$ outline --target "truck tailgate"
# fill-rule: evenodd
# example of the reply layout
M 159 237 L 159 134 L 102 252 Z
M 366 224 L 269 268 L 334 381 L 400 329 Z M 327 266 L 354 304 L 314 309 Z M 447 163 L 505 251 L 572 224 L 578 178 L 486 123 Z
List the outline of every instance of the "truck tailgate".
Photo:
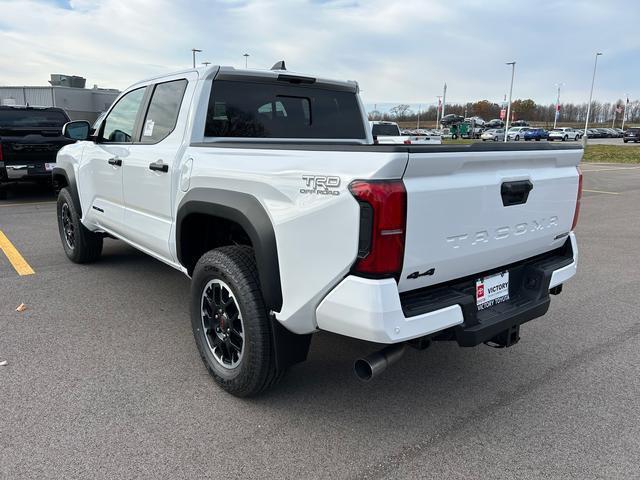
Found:
M 506 145 L 494 151 L 409 151 L 408 163 L 403 179 L 407 193 L 407 227 L 403 269 L 399 282 L 399 291 L 404 292 L 491 270 L 562 246 L 571 228 L 575 211 L 579 177 L 577 168 L 583 153 L 582 149 L 511 149 Z

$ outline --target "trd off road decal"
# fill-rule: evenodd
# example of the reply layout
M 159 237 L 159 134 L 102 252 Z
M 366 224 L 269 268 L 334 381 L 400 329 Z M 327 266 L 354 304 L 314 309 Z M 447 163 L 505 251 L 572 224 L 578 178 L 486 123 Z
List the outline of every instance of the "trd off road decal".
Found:
M 341 181 L 340 177 L 333 176 L 311 175 L 303 175 L 302 178 L 305 184 L 305 188 L 300 189 L 301 194 L 331 195 L 336 196 L 341 194 L 337 189 L 340 185 Z

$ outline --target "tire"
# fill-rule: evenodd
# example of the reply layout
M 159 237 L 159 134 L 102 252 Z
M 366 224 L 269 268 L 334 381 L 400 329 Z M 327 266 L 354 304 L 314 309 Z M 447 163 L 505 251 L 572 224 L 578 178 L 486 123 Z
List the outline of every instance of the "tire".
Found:
M 534 140 L 539 141 L 541 140 L 541 138 L 537 138 Z
M 6 200 L 8 196 L 8 194 L 7 190 L 0 185 L 0 200 Z
M 566 134 L 562 139 L 562 141 L 564 141 L 568 140 L 568 136 Z
M 75 263 L 90 263 L 95 261 L 101 256 L 103 245 L 103 235 L 92 232 L 85 227 L 80 221 L 80 217 L 75 207 L 70 193 L 68 188 L 62 188 L 58 196 L 57 205 L 57 210 L 58 228 L 63 248 L 68 258 Z
M 629 142 L 627 140 L 623 140 L 623 141 L 625 144 Z M 0 198 L 1 198 L 1 197 L 0 196 Z
M 218 385 L 233 395 L 239 397 L 255 396 L 278 382 L 284 374 L 284 370 L 277 371 L 275 360 L 276 356 L 272 333 L 272 324 L 262 296 L 253 250 L 249 247 L 236 245 L 223 247 L 206 252 L 197 263 L 193 273 L 191 291 L 191 315 L 193 334 L 202 359 L 208 371 Z

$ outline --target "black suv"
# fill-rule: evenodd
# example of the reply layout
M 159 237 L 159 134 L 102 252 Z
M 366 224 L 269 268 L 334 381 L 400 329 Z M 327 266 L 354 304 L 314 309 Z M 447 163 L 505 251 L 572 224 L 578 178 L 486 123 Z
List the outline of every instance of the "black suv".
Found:
M 623 138 L 623 142 L 626 143 L 630 141 L 632 141 L 636 143 L 640 141 L 640 128 L 628 128 L 624 133 Z
M 0 106 L 0 196 L 6 196 L 5 183 L 23 181 L 34 181 L 51 182 L 51 169 L 55 164 L 58 150 L 72 141 L 62 136 L 62 126 L 70 120 L 65 111 L 59 108 L 51 107 L 9 106 Z

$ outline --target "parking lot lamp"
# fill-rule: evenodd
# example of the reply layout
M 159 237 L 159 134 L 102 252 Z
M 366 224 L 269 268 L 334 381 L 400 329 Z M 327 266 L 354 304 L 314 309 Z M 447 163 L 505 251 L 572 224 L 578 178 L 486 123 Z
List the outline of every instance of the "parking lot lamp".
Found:
M 435 129 L 439 129 L 439 123 L 441 104 L 441 100 L 442 96 L 437 96 L 438 101 L 437 104 L 437 108 L 436 125 Z
M 505 125 L 504 142 L 507 142 L 508 138 L 509 121 L 511 112 L 512 93 L 515 71 L 515 67 L 516 62 L 509 62 L 505 65 L 512 65 L 512 72 L 510 88 L 509 94 L 508 105 L 506 120 Z
M 441 122 L 445 115 L 446 97 L 447 85 L 445 81 L 443 92 L 442 107 L 442 111 L 440 120 Z
M 249 68 L 248 67 L 248 58 L 250 55 L 248 53 L 244 53 L 243 56 L 245 59 L 245 69 Z
M 595 80 L 597 65 L 598 57 L 602 55 L 602 53 L 598 52 L 595 55 L 594 69 L 593 72 L 591 89 L 590 94 L 585 123 L 583 138 L 583 146 L 587 147 L 586 146 L 587 142 L 587 132 L 590 113 L 592 99 Z
M 557 97 L 556 108 L 554 114 L 554 122 L 553 129 L 556 129 L 557 123 L 560 113 L 560 94 L 561 86 L 565 84 L 561 83 L 558 83 L 557 85 L 556 83 L 557 89 Z
M 192 50 L 193 68 L 195 68 L 196 64 L 196 52 L 202 52 L 202 50 L 194 48 L 190 49 Z

